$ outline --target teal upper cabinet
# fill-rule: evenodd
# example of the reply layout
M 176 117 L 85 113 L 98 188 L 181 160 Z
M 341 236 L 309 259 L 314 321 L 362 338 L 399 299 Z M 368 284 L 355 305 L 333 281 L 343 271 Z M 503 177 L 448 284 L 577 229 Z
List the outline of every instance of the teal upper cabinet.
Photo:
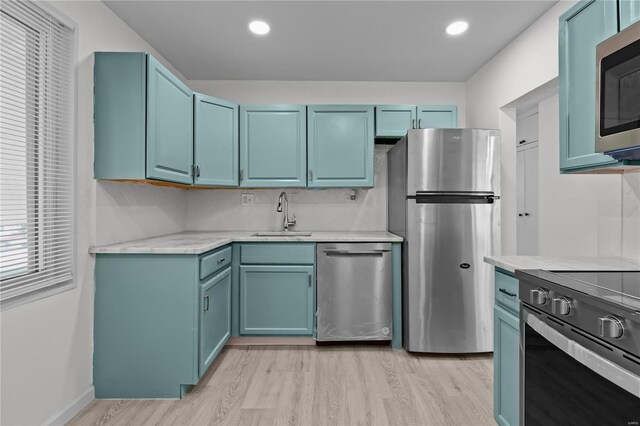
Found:
M 404 136 L 410 128 L 453 128 L 458 127 L 457 106 L 453 105 L 378 105 L 376 108 L 376 137 L 381 138 L 399 138 Z
M 626 28 L 632 24 L 640 20 L 640 0 L 619 0 L 620 24 L 620 29 L 622 30 Z
M 192 183 L 193 178 L 191 173 L 193 161 L 193 92 L 154 58 L 148 54 L 147 78 L 147 178 L 188 184 Z
M 146 179 L 145 167 L 146 161 L 146 53 L 96 52 L 94 56 L 94 178 L 99 179 Z
M 240 187 L 306 187 L 306 107 L 302 105 L 241 105 L 240 110 Z
M 417 108 L 415 105 L 379 105 L 375 107 L 376 133 L 376 137 L 387 138 L 401 138 L 406 134 L 408 129 L 417 128 L 416 120 Z
M 374 106 L 346 105 L 308 105 L 308 114 L 309 131 L 308 138 L 308 186 L 312 188 L 335 187 L 374 187 Z
M 141 52 L 96 52 L 94 58 L 94 175 L 96 179 L 113 179 L 136 180 L 154 179 L 186 184 L 192 184 L 191 168 L 193 155 L 193 108 L 192 91 L 151 56 Z
M 580 1 L 561 16 L 559 24 L 559 73 L 560 95 L 560 170 L 567 171 L 598 167 L 618 163 L 609 156 L 595 152 L 595 119 L 596 45 L 617 32 L 617 2 L 601 0 Z
M 434 106 L 432 105 L 420 105 L 417 109 L 417 128 L 425 129 L 428 128 L 454 128 L 458 126 L 457 106 L 451 105 Z
M 194 97 L 194 162 L 196 166 L 195 177 L 195 185 L 231 187 L 239 185 L 238 176 L 238 155 L 239 150 L 238 139 L 238 105 L 226 101 L 197 93 Z

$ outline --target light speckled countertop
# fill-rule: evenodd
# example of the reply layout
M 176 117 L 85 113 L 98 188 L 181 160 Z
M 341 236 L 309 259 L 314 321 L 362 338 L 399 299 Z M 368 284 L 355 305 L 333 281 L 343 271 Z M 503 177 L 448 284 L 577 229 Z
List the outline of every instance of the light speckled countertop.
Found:
M 381 231 L 361 231 L 357 232 L 341 231 L 299 231 L 311 233 L 311 237 L 298 235 L 273 237 L 255 236 L 256 233 L 265 231 L 188 231 L 179 233 L 165 235 L 149 238 L 107 245 L 90 247 L 88 252 L 96 254 L 120 253 L 139 254 L 200 254 L 233 242 L 402 242 L 402 238 L 392 233 Z
M 631 270 L 640 270 L 640 259 L 627 258 L 621 257 L 590 257 L 568 256 L 485 256 L 484 261 L 502 269 L 513 273 L 517 270 L 536 269 L 562 271 L 572 271 L 606 270 L 610 271 Z

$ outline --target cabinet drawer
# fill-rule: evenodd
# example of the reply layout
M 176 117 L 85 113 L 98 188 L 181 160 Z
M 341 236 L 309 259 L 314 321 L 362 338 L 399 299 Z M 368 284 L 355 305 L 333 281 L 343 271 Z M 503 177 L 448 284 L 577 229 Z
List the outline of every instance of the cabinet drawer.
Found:
M 221 269 L 230 264 L 231 262 L 232 251 L 230 246 L 227 247 L 212 253 L 204 256 L 200 258 L 200 279 L 202 280 Z
M 315 243 L 257 243 L 255 244 L 242 244 L 240 248 L 240 262 L 243 264 L 254 264 L 258 265 L 265 264 L 269 264 L 273 265 L 284 264 L 290 265 L 297 264 L 314 264 L 315 258 Z
M 495 298 L 496 304 L 500 305 L 516 313 L 519 313 L 519 284 L 517 279 L 515 278 L 500 272 L 495 272 Z

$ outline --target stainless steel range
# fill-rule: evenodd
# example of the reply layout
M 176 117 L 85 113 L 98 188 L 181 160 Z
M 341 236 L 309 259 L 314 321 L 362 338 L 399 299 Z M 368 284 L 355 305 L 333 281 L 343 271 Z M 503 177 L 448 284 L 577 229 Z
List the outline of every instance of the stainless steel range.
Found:
M 573 272 L 517 271 L 516 276 L 519 280 L 522 306 L 520 318 L 521 328 L 520 380 L 521 384 L 521 423 L 526 425 L 581 424 L 640 424 L 640 272 Z

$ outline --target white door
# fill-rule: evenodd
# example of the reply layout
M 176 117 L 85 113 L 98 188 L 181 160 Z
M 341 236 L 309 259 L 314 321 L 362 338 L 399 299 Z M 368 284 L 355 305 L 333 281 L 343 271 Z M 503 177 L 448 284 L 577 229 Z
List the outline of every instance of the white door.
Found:
M 538 148 L 537 143 L 518 150 L 516 155 L 517 163 L 517 233 L 517 255 L 534 255 L 538 254 Z
M 538 233 L 538 147 L 534 146 L 525 150 L 525 215 L 526 255 L 535 255 L 539 254 Z

